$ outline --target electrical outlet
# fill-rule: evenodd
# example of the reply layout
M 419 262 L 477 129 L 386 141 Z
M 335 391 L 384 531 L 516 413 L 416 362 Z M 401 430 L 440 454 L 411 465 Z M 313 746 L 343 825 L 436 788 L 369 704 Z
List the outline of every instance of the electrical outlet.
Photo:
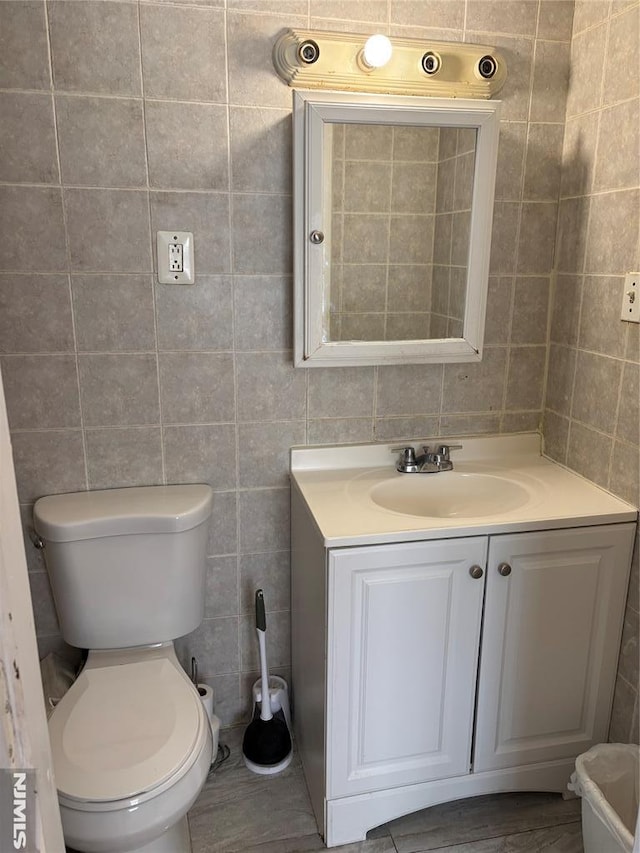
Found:
M 624 284 L 622 305 L 621 312 L 621 320 L 631 322 L 640 323 L 640 271 L 626 274 Z
M 170 272 L 183 272 L 183 243 L 169 243 L 169 268 Z
M 162 284 L 193 284 L 195 280 L 194 257 L 193 249 L 194 243 L 192 233 L 179 231 L 157 231 L 157 259 L 158 281 Z

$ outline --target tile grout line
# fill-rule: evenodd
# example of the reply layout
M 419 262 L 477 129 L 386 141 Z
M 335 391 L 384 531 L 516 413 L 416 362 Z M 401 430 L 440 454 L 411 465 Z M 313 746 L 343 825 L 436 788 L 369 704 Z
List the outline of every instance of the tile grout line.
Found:
M 241 463 L 240 446 L 239 387 L 238 371 L 239 371 L 236 335 L 236 315 L 238 304 L 236 289 L 236 272 L 234 234 L 234 208 L 231 113 L 230 96 L 231 86 L 229 44 L 229 16 L 226 2 L 222 17 L 224 40 L 224 63 L 226 102 L 226 126 L 227 132 L 226 149 L 228 201 L 227 224 L 229 238 L 227 263 L 231 288 L 232 360 L 232 373 L 234 402 L 235 484 L 234 492 L 235 528 L 236 600 L 240 612 L 241 591 L 241 563 L 242 559 L 241 542 L 241 509 L 240 468 Z M 236 620 L 237 678 L 238 706 L 242 695 L 242 629 L 239 611 Z
M 85 430 L 83 405 L 81 388 L 80 365 L 78 348 L 75 309 L 73 297 L 71 248 L 65 197 L 65 190 L 60 152 L 60 140 L 59 127 L 55 94 L 54 68 L 48 3 L 43 0 L 45 24 L 45 32 L 48 57 L 50 80 L 50 92 L 55 143 L 56 158 L 58 173 L 58 185 L 60 193 L 61 214 L 65 238 L 66 273 L 69 302 L 74 361 L 75 362 L 76 387 L 78 398 L 79 431 L 81 438 L 83 456 L 84 484 L 86 490 L 90 489 L 89 466 Z
M 554 233 L 554 247 L 549 277 L 545 341 L 545 355 L 543 369 L 543 378 L 538 431 L 541 437 L 543 450 L 545 442 L 544 425 L 549 375 L 551 330 L 555 297 L 557 278 L 556 261 L 557 241 L 559 230 L 561 184 L 564 141 L 566 134 L 566 93 L 565 96 L 564 122 L 562 124 L 562 142 L 560 148 L 560 164 L 557 195 L 555 200 L 556 206 L 556 219 Z M 540 21 L 542 10 L 542 0 L 538 0 L 536 27 L 536 37 L 540 29 Z
M 147 128 L 147 120 L 142 39 L 142 21 L 141 4 L 137 2 L 136 7 L 137 17 L 138 52 L 141 98 L 143 143 L 145 158 L 146 195 L 152 272 L 151 275 L 151 289 L 153 316 L 153 324 L 155 347 L 156 377 L 158 400 L 158 421 L 160 444 L 160 462 L 162 483 L 167 484 L 165 449 L 165 430 L 162 388 L 160 372 L 160 355 L 158 329 L 158 310 L 156 280 L 156 274 L 153 268 L 153 250 L 154 246 L 149 167 L 149 152 Z
M 610 489 L 612 477 L 613 462 L 615 450 L 618 419 L 622 399 L 623 389 L 624 366 L 620 371 L 617 398 L 612 428 L 610 435 L 611 442 L 605 482 Z M 605 107 L 604 103 L 605 97 L 605 73 L 604 68 L 602 72 L 599 100 L 599 108 L 597 121 L 596 144 L 594 154 L 595 167 L 592 172 L 591 179 L 591 195 L 593 196 L 599 162 L 598 157 L 601 142 L 602 116 Z M 613 0 L 610 0 L 606 21 L 606 32 L 604 48 L 604 56 L 608 57 L 613 4 Z M 585 252 L 585 274 L 583 278 L 582 300 L 584 300 L 586 273 L 586 249 Z M 592 205 L 589 204 L 589 216 L 587 232 L 587 243 L 591 219 Z M 626 354 L 626 340 L 628 333 L 628 327 L 625 331 L 625 344 L 624 351 Z M 579 337 L 577 342 L 579 346 Z
M 574 424 L 594 429 L 592 425 L 586 425 L 574 416 L 575 391 L 578 379 L 578 364 L 581 353 L 587 352 L 580 345 L 582 320 L 585 296 L 585 285 L 587 277 L 588 253 L 588 247 L 592 223 L 593 203 L 593 197 L 603 193 L 594 193 L 596 168 L 594 168 L 590 177 L 590 183 L 583 196 L 577 196 L 586 200 L 586 220 L 584 230 L 584 248 L 580 271 L 575 273 L 579 282 L 580 290 L 577 323 L 576 341 L 573 348 L 575 355 L 569 405 L 567 438 L 565 459 L 568 466 L 571 441 L 574 429 Z M 597 125 L 595 133 L 596 141 L 593 158 L 594 163 L 597 168 L 600 136 L 601 117 L 604 107 L 605 73 L 603 68 L 601 72 L 600 83 L 597 104 L 590 112 L 594 116 Z M 609 40 L 611 2 L 607 17 L 597 23 L 593 29 L 606 27 L 605 43 L 603 53 L 606 57 Z M 611 441 L 605 479 L 607 487 L 610 481 L 614 443 L 612 435 L 599 430 L 595 430 L 601 434 L 606 435 Z M 572 47 L 575 42 L 572 38 Z
M 465 841 L 457 841 L 452 844 L 441 845 L 436 847 L 430 846 L 418 849 L 412 849 L 410 853 L 439 853 L 437 852 L 446 853 L 450 850 L 454 850 L 458 851 L 463 847 L 480 843 L 487 841 L 498 841 L 505 840 L 509 838 L 523 838 L 546 829 L 553 829 L 559 827 L 568 827 L 581 823 L 580 818 L 575 818 L 570 820 L 548 824 L 544 824 L 528 829 L 519 830 L 498 835 L 481 835 Z M 412 837 L 411 836 L 399 836 L 399 840 L 402 838 Z M 391 837 L 395 847 L 395 840 L 392 834 Z M 472 848 L 469 846 L 468 851 L 472 853 Z M 341 850 L 338 846 L 337 851 Z

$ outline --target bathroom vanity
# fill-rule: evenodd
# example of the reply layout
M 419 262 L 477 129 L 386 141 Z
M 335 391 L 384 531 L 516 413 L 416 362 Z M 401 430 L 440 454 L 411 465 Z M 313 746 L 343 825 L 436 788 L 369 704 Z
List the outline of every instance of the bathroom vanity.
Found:
M 391 819 L 440 802 L 499 791 L 564 791 L 577 755 L 607 737 L 637 515 L 636 509 L 541 455 L 539 435 L 461 439 L 462 449 L 453 454 L 454 470 L 431 474 L 399 474 L 389 445 L 292 449 L 292 639 L 296 737 L 317 821 L 328 847 L 363 839 L 368 830 Z

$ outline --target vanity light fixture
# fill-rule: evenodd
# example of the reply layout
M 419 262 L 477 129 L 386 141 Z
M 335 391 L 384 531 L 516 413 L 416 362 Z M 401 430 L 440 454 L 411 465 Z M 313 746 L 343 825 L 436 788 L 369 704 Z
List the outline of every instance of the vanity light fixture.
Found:
M 329 31 L 305 31 L 290 29 L 283 32 L 274 45 L 273 62 L 278 75 L 289 85 L 295 88 L 445 97 L 490 99 L 498 93 L 506 81 L 507 71 L 504 57 L 492 46 L 453 42 L 441 42 L 395 37 L 391 40 L 383 34 L 367 35 Z
M 388 63 L 391 58 L 393 51 L 392 44 L 388 37 L 382 34 L 375 34 L 368 38 L 362 50 L 358 55 L 358 61 L 364 71 L 369 72 L 375 69 L 383 67 Z

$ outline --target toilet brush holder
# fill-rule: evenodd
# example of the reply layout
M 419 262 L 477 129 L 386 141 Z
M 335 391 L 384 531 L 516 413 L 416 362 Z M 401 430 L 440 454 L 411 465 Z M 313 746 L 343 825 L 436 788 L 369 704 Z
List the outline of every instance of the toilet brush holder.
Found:
M 293 733 L 291 721 L 288 689 L 288 685 L 285 679 L 279 676 L 269 675 L 269 689 L 272 712 L 282 710 L 290 735 L 294 734 Z M 254 683 L 252 688 L 253 704 L 261 704 L 262 700 L 262 679 L 258 679 Z

